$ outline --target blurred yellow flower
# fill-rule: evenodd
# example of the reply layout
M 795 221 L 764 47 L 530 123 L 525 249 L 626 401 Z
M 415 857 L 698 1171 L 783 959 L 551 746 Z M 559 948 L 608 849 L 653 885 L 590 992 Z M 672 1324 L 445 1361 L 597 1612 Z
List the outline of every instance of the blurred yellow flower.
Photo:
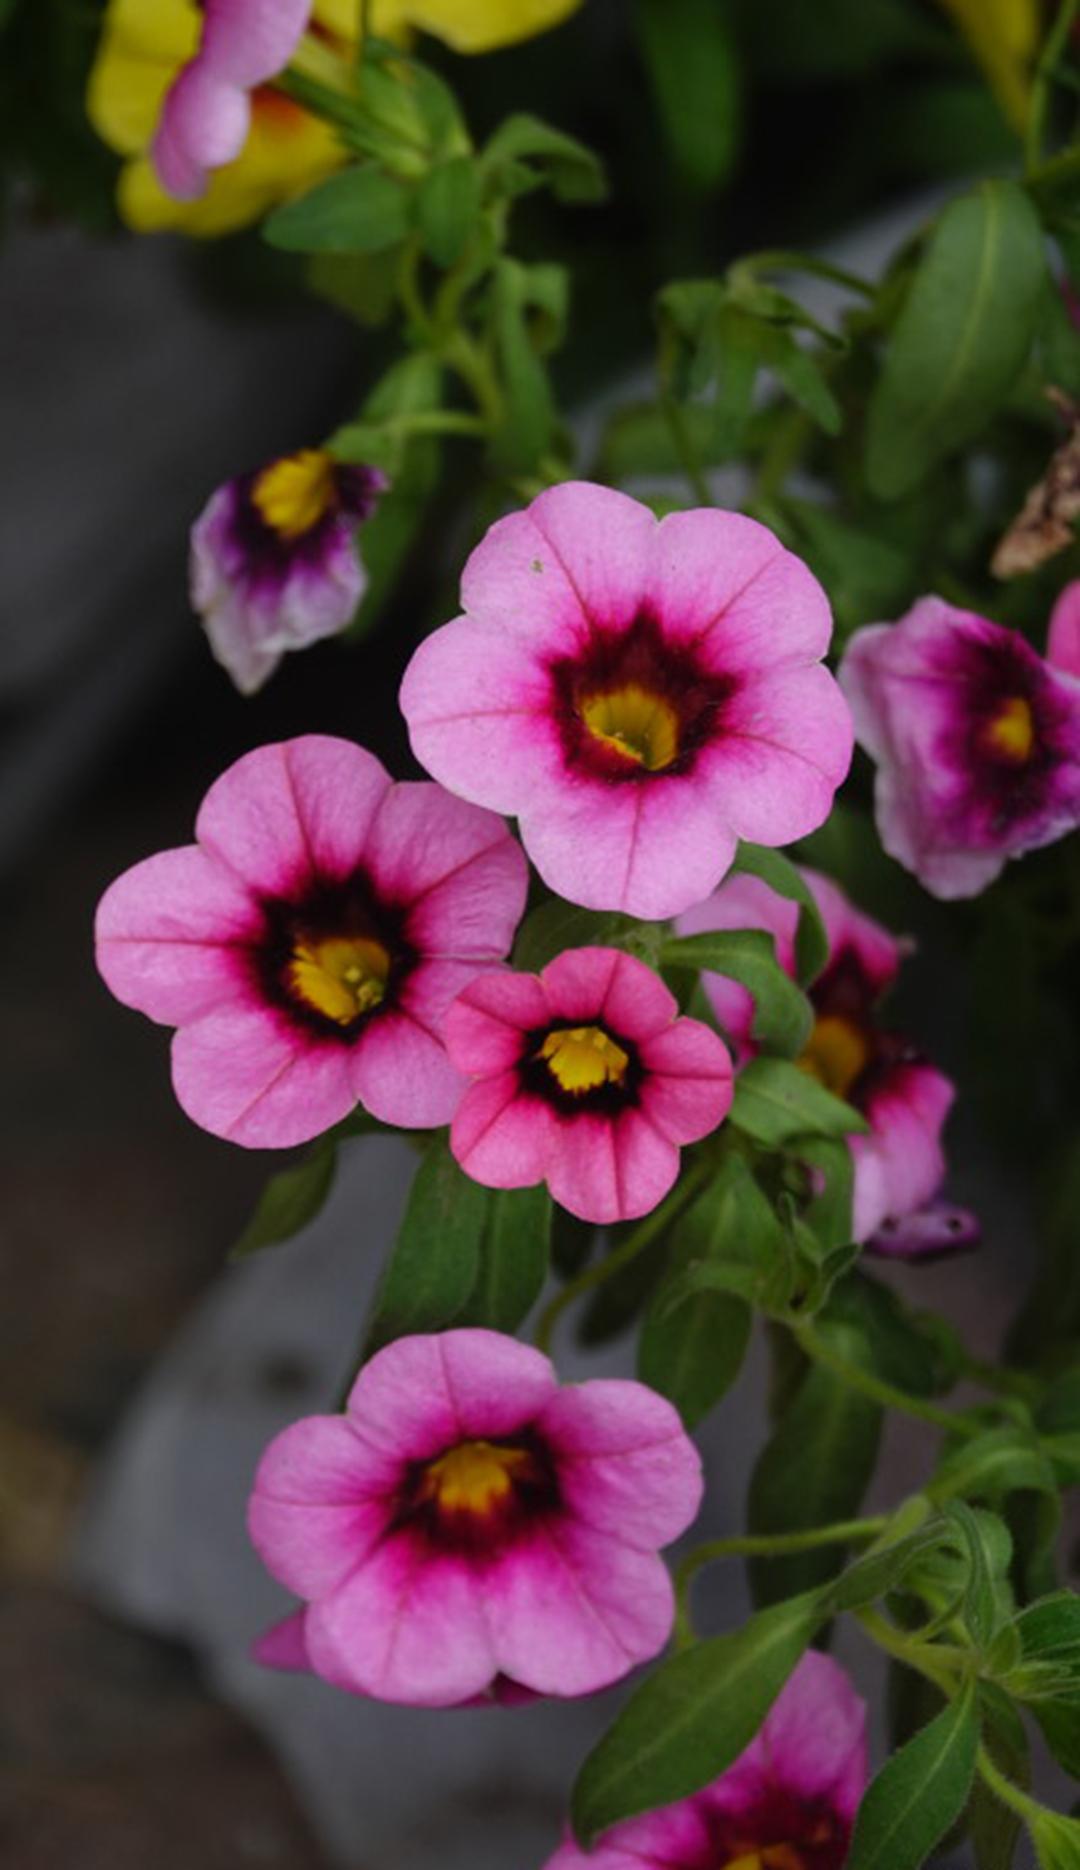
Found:
M 125 161 L 119 182 L 118 205 L 123 220 L 136 231 L 178 230 L 201 237 L 225 234 L 257 220 L 274 205 L 309 189 L 344 163 L 346 154 L 332 129 L 268 85 L 252 96 L 252 126 L 241 156 L 212 175 L 205 195 L 194 201 L 175 200 L 160 186 L 148 153 L 167 90 L 196 53 L 200 35 L 199 0 L 108 0 L 98 51 L 88 82 L 87 111 L 95 130 Z M 478 53 L 529 37 L 562 21 L 582 0 L 372 0 L 372 28 L 379 36 L 403 41 L 412 29 L 430 32 L 460 52 Z M 303 42 L 295 62 L 332 85 L 357 52 L 360 0 L 314 0 L 311 34 Z
M 1019 131 L 1025 127 L 1030 103 L 1032 71 L 1040 40 L 1042 21 L 1040 0 L 938 0 L 960 26 L 1011 124 Z

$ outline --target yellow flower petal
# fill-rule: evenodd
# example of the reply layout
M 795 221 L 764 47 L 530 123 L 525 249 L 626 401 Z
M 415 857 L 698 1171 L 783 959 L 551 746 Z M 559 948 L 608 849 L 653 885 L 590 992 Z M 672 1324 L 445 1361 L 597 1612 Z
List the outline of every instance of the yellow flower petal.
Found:
M 1040 39 L 1041 19 L 1039 0 L 938 0 L 959 25 L 1009 120 L 1018 131 L 1025 127 L 1030 103 L 1032 67 Z
M 206 194 L 194 202 L 176 201 L 161 188 L 148 157 L 139 158 L 125 166 L 119 185 L 119 208 L 125 223 L 138 232 L 175 230 L 199 237 L 220 236 L 250 224 L 280 202 L 309 189 L 339 168 L 347 158 L 332 129 L 284 100 L 276 100 L 271 110 L 256 108 L 248 141 L 237 160 L 212 174 Z
M 105 143 L 122 155 L 138 155 L 148 147 L 155 129 L 166 90 L 184 64 L 196 53 L 200 34 L 200 14 L 193 0 L 111 0 L 104 19 L 98 50 L 88 83 L 87 110 L 92 125 Z
M 560 23 L 578 8 L 582 0 L 405 0 L 400 12 L 404 21 L 439 38 L 458 52 L 481 53 L 527 39 Z

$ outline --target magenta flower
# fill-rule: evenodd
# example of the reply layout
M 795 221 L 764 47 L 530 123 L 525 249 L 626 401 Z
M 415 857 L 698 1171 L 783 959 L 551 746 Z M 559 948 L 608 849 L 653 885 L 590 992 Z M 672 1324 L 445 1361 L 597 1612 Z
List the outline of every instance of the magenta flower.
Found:
M 930 1207 L 946 1174 L 940 1134 L 955 1095 L 953 1084 L 904 1039 L 880 1026 L 876 1003 L 893 984 L 908 946 L 853 906 L 834 883 L 811 870 L 802 871 L 822 914 L 830 949 L 827 965 L 809 992 L 817 1018 L 800 1065 L 829 1089 L 862 1112 L 870 1132 L 849 1137 L 855 1168 L 853 1237 L 895 1257 L 918 1257 L 973 1244 L 979 1233 L 970 1216 L 955 1208 Z M 687 935 L 714 928 L 759 928 L 774 935 L 779 963 L 794 978 L 797 904 L 774 893 L 757 878 L 742 874 L 728 879 L 710 899 L 679 918 L 679 932 Z M 740 983 L 708 973 L 703 978 L 719 1022 L 733 1042 L 740 1064 L 753 1055 L 751 994 Z
M 603 1225 L 649 1212 L 671 1188 L 678 1174 L 680 1145 L 699 1140 L 717 1127 L 730 1109 L 733 1094 L 731 1057 L 717 1034 L 698 1020 L 679 1017 L 676 1000 L 658 976 L 641 961 L 615 949 L 584 948 L 563 952 L 537 975 L 504 972 L 471 982 L 449 1010 L 443 1029 L 453 1065 L 473 1079 L 452 1121 L 451 1150 L 472 1178 L 491 1187 L 514 1188 L 546 1182 L 554 1198 L 574 1215 Z
M 1049 625 L 1047 645 L 1047 661 L 1056 668 L 1072 676 L 1080 676 L 1080 580 L 1069 583 L 1060 593 L 1052 611 Z
M 855 1814 L 867 1781 L 866 1708 L 838 1663 L 812 1650 L 802 1658 L 768 1714 L 758 1735 L 735 1763 L 706 1789 L 675 1804 L 615 1826 L 588 1855 L 569 1839 L 548 1862 L 546 1870 L 784 1870 L 839 1870 L 846 1860 Z
M 780 846 L 822 823 L 849 765 L 852 743 L 849 713 L 837 685 L 820 663 L 832 630 L 827 599 L 811 573 L 766 528 L 741 515 L 713 509 L 671 514 L 658 523 L 648 508 L 610 488 L 572 481 L 546 491 L 525 511 L 499 520 L 470 557 L 461 582 L 465 615 L 436 632 L 416 650 L 400 691 L 414 751 L 427 770 L 461 796 L 517 816 L 527 851 L 550 888 L 575 903 L 662 920 L 702 899 L 728 870 L 739 837 Z
M 284 70 L 305 31 L 313 0 L 203 0 L 202 34 L 197 56 L 184 68 L 167 93 L 150 152 L 161 186 L 177 200 L 197 199 L 206 189 L 209 171 L 222 167 L 238 157 L 246 142 L 251 122 L 251 92 Z
M 310 1139 L 344 1117 L 358 1101 L 387 1124 L 424 1128 L 448 1123 L 464 1086 L 439 1037 L 445 1008 L 466 983 L 504 958 L 523 908 L 528 876 L 521 851 L 501 821 L 425 782 L 394 784 L 374 755 L 342 739 L 308 736 L 253 751 L 231 766 L 210 788 L 196 820 L 197 843 L 154 855 L 119 877 L 98 905 L 97 965 L 118 999 L 177 1029 L 172 1048 L 173 1087 L 185 1112 L 205 1129 L 248 1147 L 283 1147 Z
M 858 739 L 877 764 L 876 817 L 884 848 L 939 898 L 977 895 L 1000 873 L 1007 859 L 1056 840 L 1080 823 L 1080 679 L 1046 663 L 1020 634 L 928 596 L 896 624 L 865 627 L 851 638 L 839 677 L 852 706 Z
M 306 1602 L 302 1624 L 269 1660 L 302 1662 L 339 1687 L 388 1701 L 444 1707 L 491 1694 L 514 1700 L 523 1691 L 573 1697 L 605 1687 L 660 1651 L 674 1620 L 672 1582 L 657 1550 L 683 1532 L 697 1514 L 702 1491 L 701 1462 L 672 1405 L 636 1381 L 596 1380 L 560 1389 L 548 1358 L 496 1332 L 463 1329 L 396 1340 L 361 1370 L 342 1416 L 315 1416 L 295 1423 L 273 1441 L 260 1463 L 249 1508 L 250 1536 L 271 1573 Z
M 377 469 L 341 465 L 322 450 L 306 449 L 229 482 L 215 492 L 194 525 L 191 536 L 190 579 L 193 606 L 201 614 L 213 654 L 243 694 L 253 693 L 268 679 L 285 653 L 340 632 L 351 621 L 367 582 L 357 543 L 357 526 L 369 517 L 387 481 Z

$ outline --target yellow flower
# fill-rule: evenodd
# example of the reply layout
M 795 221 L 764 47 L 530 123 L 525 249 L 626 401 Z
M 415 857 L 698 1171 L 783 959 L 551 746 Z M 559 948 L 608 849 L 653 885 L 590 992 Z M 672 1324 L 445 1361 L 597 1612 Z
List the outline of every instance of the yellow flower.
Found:
M 1019 131 L 1025 127 L 1030 102 L 1032 69 L 1041 34 L 1040 0 L 940 0 L 940 4 L 953 16 L 969 43 L 1010 123 Z
M 255 221 L 277 203 L 304 192 L 342 166 L 346 154 L 332 129 L 268 85 L 252 94 L 252 128 L 240 157 L 212 175 L 206 194 L 196 201 L 176 201 L 161 188 L 148 154 L 165 94 L 182 69 L 196 54 L 201 32 L 198 0 L 109 0 L 88 90 L 87 107 L 91 123 L 105 142 L 126 160 L 119 183 L 118 204 L 123 221 L 138 232 L 174 229 L 198 236 L 222 235 Z M 558 23 L 576 9 L 582 0 L 372 0 L 372 28 L 379 36 L 401 41 L 413 28 L 432 33 L 460 52 L 483 52 L 530 36 Z M 331 85 L 355 56 L 360 18 L 359 0 L 315 0 L 312 17 L 318 36 L 306 38 L 295 61 Z

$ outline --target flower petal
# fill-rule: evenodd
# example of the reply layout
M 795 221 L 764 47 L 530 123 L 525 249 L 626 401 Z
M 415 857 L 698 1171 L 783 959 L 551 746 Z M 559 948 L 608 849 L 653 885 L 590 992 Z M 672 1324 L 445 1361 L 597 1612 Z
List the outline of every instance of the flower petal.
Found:
M 598 1379 L 561 1388 L 547 1403 L 536 1426 L 555 1453 L 561 1496 L 575 1516 L 592 1527 L 651 1552 L 679 1537 L 696 1518 L 703 1492 L 702 1462 L 673 1405 L 643 1384 L 617 1379 Z
M 128 870 L 109 887 L 98 906 L 95 928 L 98 969 L 116 998 L 164 1024 L 176 1025 L 198 1018 L 220 1006 L 252 996 L 248 952 L 261 933 L 262 918 L 256 903 L 238 879 L 192 844 L 156 854 Z
M 242 757 L 209 788 L 196 821 L 198 842 L 261 894 L 286 897 L 317 877 L 342 877 L 355 867 L 363 854 L 369 828 L 392 783 L 378 759 L 346 740 L 314 735 L 262 747 Z
M 758 1807 L 779 1789 L 803 1803 L 827 1805 L 850 1825 L 867 1782 L 866 1707 L 841 1667 L 829 1657 L 812 1650 L 803 1656 L 765 1719 L 764 1726 L 740 1758 L 704 1796 L 728 1813 Z
M 263 1009 L 221 1009 L 177 1031 L 172 1044 L 172 1084 L 179 1102 L 192 1120 L 215 1135 L 250 1148 L 281 1148 L 311 1140 L 347 1115 L 356 1101 L 350 1082 L 348 1048 L 337 1044 L 311 1042 Z
M 565 751 L 551 711 L 551 680 L 535 644 L 493 624 L 462 617 L 433 632 L 415 651 L 403 678 L 399 699 L 415 756 L 427 771 L 461 797 L 503 811 L 517 811 L 540 788 L 550 785 L 563 771 Z M 477 670 L 483 669 L 482 689 L 477 682 Z
M 404 1128 L 419 1129 L 439 1128 L 451 1120 L 465 1087 L 465 1079 L 455 1069 L 439 1037 L 409 1013 L 407 992 L 403 1007 L 381 1010 L 362 1032 L 354 1047 L 346 1053 L 353 1102 L 359 1101 L 379 1121 Z
M 448 1011 L 445 1021 L 445 1039 L 450 1056 L 459 1070 L 479 1077 L 510 1070 L 520 1060 L 524 1035 L 549 1023 L 549 1002 L 537 976 L 503 970 L 492 970 L 474 977 Z
M 699 641 L 712 667 L 732 674 L 771 670 L 786 662 L 814 662 L 825 654 L 831 637 L 832 619 L 825 592 L 802 561 L 784 548 L 770 529 L 741 514 L 710 508 L 665 515 L 656 531 L 651 570 L 650 603 L 667 636 L 673 639 Z
M 435 1334 L 422 1334 L 400 1339 L 382 1349 L 363 1367 L 348 1398 L 347 1409 L 362 1436 L 406 1460 L 426 1460 L 462 1439 L 507 1437 L 533 1420 L 557 1386 L 551 1362 L 539 1352 L 500 1333 L 477 1328 L 462 1328 Z
M 658 975 L 641 960 L 615 948 L 585 947 L 564 951 L 545 967 L 540 975 L 552 1018 L 586 1021 L 600 1020 L 623 1037 L 639 1042 L 668 1027 L 677 1015 L 678 1003 Z
M 895 1219 L 921 1208 L 935 1195 L 944 1178 L 945 1164 L 940 1134 L 956 1092 L 949 1079 L 929 1065 L 900 1063 L 875 1085 L 863 1111 L 871 1127 L 870 1134 L 850 1138 L 855 1164 L 854 1232 L 857 1240 L 868 1239 L 887 1219 Z
M 564 796 L 547 801 L 521 817 L 521 831 L 526 850 L 549 887 L 574 902 L 593 909 L 616 909 L 648 919 L 666 919 L 702 899 L 717 883 L 733 859 L 736 840 L 712 786 L 707 790 L 691 776 L 611 787 L 582 784 Z
M 848 772 L 854 743 L 849 708 L 833 676 L 820 664 L 763 673 L 744 684 L 724 706 L 718 737 L 702 763 L 713 796 L 720 802 L 731 826 L 739 837 L 769 845 L 783 845 L 816 829 L 830 813 L 835 791 Z
M 308 1417 L 289 1426 L 269 1445 L 260 1462 L 247 1514 L 250 1537 L 270 1572 L 298 1595 L 313 1598 L 333 1589 L 381 1542 L 392 1522 L 395 1506 L 393 1490 L 403 1463 L 391 1460 L 357 1434 L 347 1417 Z
M 468 1175 L 485 1186 L 499 1188 L 530 1187 L 546 1178 L 558 1124 L 549 1107 L 539 1099 L 522 1093 L 516 1069 L 474 1083 L 465 1094 L 452 1122 L 451 1146 L 456 1159 Z
M 715 1130 L 730 1110 L 734 1092 L 732 1059 L 720 1036 L 702 1022 L 683 1016 L 668 1030 L 644 1043 L 641 1055 L 646 1074 L 642 1088 L 642 1111 L 650 1123 L 673 1144 L 684 1145 L 698 1140 Z

